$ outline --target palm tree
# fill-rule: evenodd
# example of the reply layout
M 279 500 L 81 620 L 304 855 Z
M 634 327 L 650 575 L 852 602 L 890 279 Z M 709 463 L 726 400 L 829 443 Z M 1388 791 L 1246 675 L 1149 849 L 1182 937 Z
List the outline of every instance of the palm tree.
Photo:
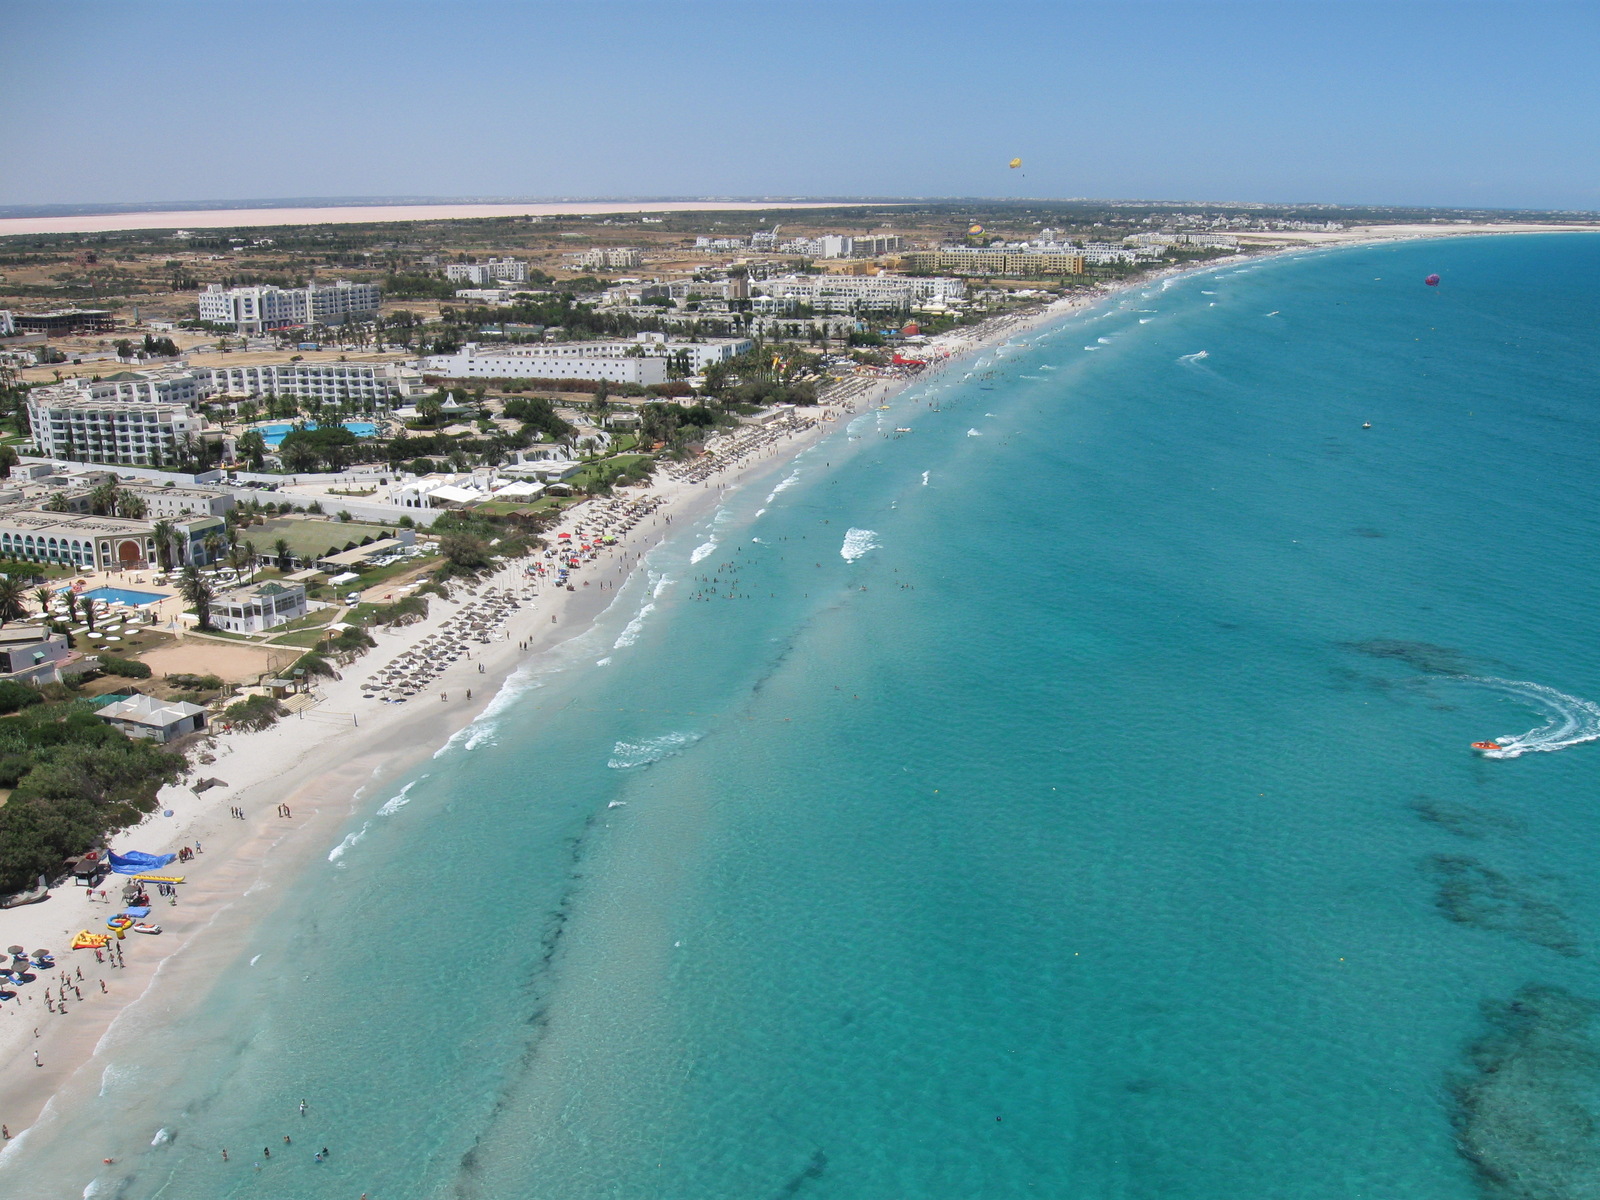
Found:
M 207 531 L 203 538 L 203 545 L 206 558 L 208 563 L 215 563 L 220 556 L 224 541 L 215 529 Z
M 280 537 L 272 544 L 278 570 L 283 574 L 287 574 L 292 564 L 291 547 L 285 538 Z
M 124 488 L 116 490 L 115 497 L 115 507 L 116 515 L 128 519 L 139 520 L 146 516 L 148 509 L 146 502 L 130 490 Z
M 25 614 L 23 599 L 26 594 L 26 584 L 10 575 L 0 575 L 0 626 L 7 621 L 19 619 Z
M 253 540 L 246 539 L 241 546 L 246 562 L 251 566 L 251 582 L 254 583 L 257 566 L 257 551 Z
M 92 512 L 96 515 L 109 515 L 114 514 L 116 507 L 118 490 L 114 481 L 108 481 L 94 487 L 89 494 L 89 499 Z
M 171 570 L 173 563 L 173 551 L 177 533 L 174 525 L 164 518 L 154 523 L 151 535 L 155 541 L 159 568 L 164 572 Z
M 55 512 L 72 512 L 72 506 L 66 495 L 62 493 L 57 493 L 49 498 L 43 506 L 44 510 Z
M 48 623 L 50 620 L 50 606 L 54 596 L 49 587 L 39 587 L 33 592 L 33 597 L 39 608 L 40 619 Z
M 196 566 L 185 567 L 180 583 L 180 590 L 197 617 L 197 627 L 202 630 L 211 629 L 210 608 L 214 594 L 212 588 L 202 575 Z

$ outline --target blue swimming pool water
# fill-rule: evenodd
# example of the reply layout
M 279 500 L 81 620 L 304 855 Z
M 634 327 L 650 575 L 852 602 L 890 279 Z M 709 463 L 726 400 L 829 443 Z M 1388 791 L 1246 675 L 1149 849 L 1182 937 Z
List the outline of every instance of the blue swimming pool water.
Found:
M 147 605 L 167 598 L 167 593 L 155 593 L 112 587 L 100 587 L 82 593 L 86 597 L 107 602 L 118 602 L 138 606 Z
M 292 423 L 285 422 L 276 424 L 257 426 L 268 448 L 275 449 L 280 445 L 284 437 L 295 428 Z M 347 421 L 342 423 L 344 428 L 359 437 L 371 437 L 376 435 L 377 427 L 375 423 L 367 421 Z M 318 429 L 316 422 L 306 422 L 306 429 Z

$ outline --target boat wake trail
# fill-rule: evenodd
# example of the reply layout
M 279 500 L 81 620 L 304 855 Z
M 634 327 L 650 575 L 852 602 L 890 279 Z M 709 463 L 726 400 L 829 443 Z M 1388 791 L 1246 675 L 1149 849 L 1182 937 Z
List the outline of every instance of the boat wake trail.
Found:
M 1543 715 L 1547 723 L 1520 735 L 1505 735 L 1494 738 L 1499 748 L 1480 750 L 1485 758 L 1512 759 L 1527 753 L 1556 751 L 1587 742 L 1600 740 L 1600 704 L 1581 699 L 1540 684 L 1487 677 L 1464 676 L 1462 680 L 1494 691 Z

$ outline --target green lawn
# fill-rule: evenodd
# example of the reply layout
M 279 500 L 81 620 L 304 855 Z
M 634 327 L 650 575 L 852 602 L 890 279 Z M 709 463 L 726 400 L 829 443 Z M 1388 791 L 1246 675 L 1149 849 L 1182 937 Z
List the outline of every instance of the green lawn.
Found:
M 367 538 L 376 539 L 393 536 L 395 530 L 373 524 L 281 516 L 267 519 L 264 524 L 252 527 L 248 534 L 260 553 L 270 555 L 274 544 L 280 537 L 287 541 L 296 558 L 308 562 L 362 543 Z

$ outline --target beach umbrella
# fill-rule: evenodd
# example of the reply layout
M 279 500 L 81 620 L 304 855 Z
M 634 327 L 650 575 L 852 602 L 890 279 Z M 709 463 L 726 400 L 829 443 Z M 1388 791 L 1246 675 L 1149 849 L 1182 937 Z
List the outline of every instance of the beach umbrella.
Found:
M 21 956 L 25 956 L 26 952 L 25 947 L 18 945 L 14 945 L 9 947 L 7 952 L 14 957 Z
M 47 949 L 38 949 L 34 951 L 33 956 L 36 960 L 46 959 L 51 957 L 51 952 Z

